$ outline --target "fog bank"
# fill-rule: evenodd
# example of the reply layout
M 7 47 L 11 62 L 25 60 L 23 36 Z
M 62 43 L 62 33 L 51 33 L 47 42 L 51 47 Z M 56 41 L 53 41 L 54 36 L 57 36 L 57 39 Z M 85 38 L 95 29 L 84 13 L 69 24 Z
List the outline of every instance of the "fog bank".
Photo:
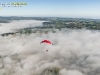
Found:
M 67 30 L 58 31 L 55 33 L 49 32 L 48 34 L 40 33 L 42 34 L 36 33 L 35 33 L 28 35 L 24 35 L 16 34 L 16 36 L 11 35 L 9 36 L 4 37 L 0 36 L 0 75 L 100 75 L 100 33 L 99 31 L 83 30 L 71 30 L 65 29 Z M 39 43 L 43 40 L 46 39 L 47 39 L 53 42 L 54 43 L 53 47 L 52 45 L 45 45 Z M 46 52 L 46 49 L 48 49 L 48 52 Z
M 42 26 L 42 23 L 46 21 L 42 21 L 32 20 L 14 20 L 9 23 L 0 23 L 0 34 L 11 32 L 16 32 L 16 29 L 21 29 L 25 28 L 38 26 Z

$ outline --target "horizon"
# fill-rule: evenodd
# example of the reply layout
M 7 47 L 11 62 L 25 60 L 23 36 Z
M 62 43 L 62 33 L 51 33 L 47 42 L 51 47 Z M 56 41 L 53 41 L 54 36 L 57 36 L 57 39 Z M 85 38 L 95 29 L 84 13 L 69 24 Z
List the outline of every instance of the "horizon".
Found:
M 88 18 L 78 17 L 80 18 L 76 17 L 58 17 L 60 16 L 56 17 L 50 16 L 52 17 L 48 16 L 41 16 L 43 17 L 39 16 L 0 16 L 1 17 L 32 17 L 36 18 L 34 17 L 39 18 L 65 18 L 78 19 L 100 19 L 100 18 Z

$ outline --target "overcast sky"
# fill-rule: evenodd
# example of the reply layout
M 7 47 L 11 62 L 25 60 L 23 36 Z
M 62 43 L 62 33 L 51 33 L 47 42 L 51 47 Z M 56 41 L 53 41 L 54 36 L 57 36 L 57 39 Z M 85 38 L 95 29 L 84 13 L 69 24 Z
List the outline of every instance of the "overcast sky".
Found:
M 68 17 L 83 18 L 100 18 L 100 9 L 99 11 L 100 5 L 100 0 L 3 0 L 1 1 L 0 2 L 1 3 L 5 3 L 20 2 L 26 2 L 27 4 L 26 6 L 20 7 L 4 7 L 0 6 L 0 16 L 26 16 L 41 17 Z

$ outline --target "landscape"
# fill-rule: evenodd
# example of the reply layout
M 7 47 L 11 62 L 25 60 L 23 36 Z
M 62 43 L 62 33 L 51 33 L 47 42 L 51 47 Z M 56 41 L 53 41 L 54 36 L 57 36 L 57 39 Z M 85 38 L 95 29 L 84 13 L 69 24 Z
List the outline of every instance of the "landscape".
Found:
M 100 1 L 94 0 L 82 0 L 84 1 L 76 0 L 16 0 L 16 3 L 12 0 L 7 0 L 9 1 L 0 1 L 0 75 L 100 75 L 100 11 L 99 9 L 100 5 Z
M 32 20 L 30 21 L 35 20 L 40 21 L 44 21 L 42 26 L 37 26 L 37 25 L 34 27 L 33 27 L 30 25 L 29 27 L 25 27 L 21 29 L 17 29 L 15 33 L 11 32 L 9 33 L 5 33 L 1 34 L 2 36 L 6 35 L 19 33 L 21 34 L 25 33 L 23 34 L 37 33 L 35 32 L 40 31 L 40 33 L 44 32 L 47 33 L 49 31 L 56 32 L 55 29 L 57 29 L 61 31 L 61 29 L 65 28 L 70 29 L 79 29 L 77 30 L 82 29 L 96 30 L 100 30 L 100 19 L 91 19 L 77 18 L 66 18 L 52 17 L 0 17 L 0 23 L 9 23 L 14 20 Z M 0 24 L 1 27 L 3 25 L 1 24 Z

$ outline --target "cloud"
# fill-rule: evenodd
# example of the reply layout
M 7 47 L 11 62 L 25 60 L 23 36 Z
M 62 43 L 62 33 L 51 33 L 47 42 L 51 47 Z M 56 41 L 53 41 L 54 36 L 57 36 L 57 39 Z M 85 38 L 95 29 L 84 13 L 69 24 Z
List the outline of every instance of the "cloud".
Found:
M 13 20 L 15 21 L 11 21 L 10 23 L 0 23 L 1 27 L 0 25 L 0 34 L 10 32 L 14 32 L 15 31 L 16 33 L 16 29 L 28 28 L 29 27 L 41 26 L 44 21 L 30 20 Z
M 58 31 L 58 29 L 56 33 L 49 32 L 48 34 L 43 34 L 35 33 L 28 35 L 20 35 L 16 34 L 16 36 L 12 36 L 12 35 L 5 37 L 0 36 L 0 75 L 22 75 L 47 75 L 45 74 L 52 75 L 58 75 L 56 74 L 63 75 L 99 75 L 100 73 L 100 33 L 99 31 L 83 30 L 75 30 L 63 29 L 62 31 Z M 54 44 L 53 46 L 45 45 L 41 45 L 40 42 L 45 39 L 47 39 L 53 42 Z M 46 49 L 48 49 L 48 52 L 46 52 Z

